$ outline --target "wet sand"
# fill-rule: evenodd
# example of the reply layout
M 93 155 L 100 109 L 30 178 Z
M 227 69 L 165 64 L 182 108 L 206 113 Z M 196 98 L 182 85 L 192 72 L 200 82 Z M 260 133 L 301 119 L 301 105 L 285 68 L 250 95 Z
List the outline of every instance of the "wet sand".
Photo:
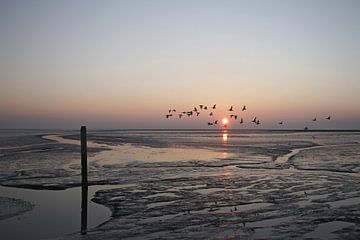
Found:
M 315 238 L 320 239 L 338 238 L 343 239 L 359 237 L 360 198 L 359 153 L 360 155 L 359 133 L 326 132 L 312 133 L 290 132 L 255 132 L 227 132 L 227 139 L 223 137 L 224 132 L 165 132 L 119 131 L 117 132 L 96 132 L 89 135 L 93 150 L 89 159 L 89 176 L 91 185 L 114 184 L 131 184 L 120 188 L 115 186 L 104 189 L 98 188 L 93 201 L 109 208 L 113 214 L 104 224 L 90 229 L 87 239 L 105 239 L 110 238 L 133 239 L 236 239 L 240 238 L 261 239 Z M 66 187 L 72 185 L 79 185 L 79 166 L 77 157 L 65 159 L 56 165 L 51 176 L 44 170 L 35 165 L 19 174 L 18 168 L 13 175 L 2 172 L 1 184 L 18 187 L 31 186 L 35 188 Z M 73 141 L 65 143 L 59 135 L 51 139 L 52 143 L 45 152 L 47 161 L 54 162 L 48 154 L 54 147 L 57 154 L 61 145 L 68 152 L 64 155 L 72 156 L 78 149 L 76 135 L 66 134 L 65 139 Z M 80 238 L 79 234 L 72 234 L 63 237 L 73 239 Z M 41 141 L 46 145 L 49 140 L 49 135 Z M 8 151 L 0 152 L 6 156 Z

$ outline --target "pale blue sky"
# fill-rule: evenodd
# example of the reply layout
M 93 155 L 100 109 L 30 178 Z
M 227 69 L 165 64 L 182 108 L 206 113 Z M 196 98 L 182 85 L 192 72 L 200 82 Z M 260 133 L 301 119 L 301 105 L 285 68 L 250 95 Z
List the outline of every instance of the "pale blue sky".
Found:
M 166 121 L 163 116 L 168 108 L 189 109 L 200 103 L 210 104 L 216 103 L 224 109 L 231 105 L 240 106 L 244 104 L 249 105 L 248 119 L 255 115 L 263 118 L 263 127 L 274 128 L 278 120 L 285 120 L 288 128 L 298 128 L 311 124 L 307 121 L 313 117 L 322 118 L 329 114 L 334 116 L 334 121 L 318 123 L 317 128 L 360 128 L 360 78 L 360 1 L 179 1 L 0 1 L 0 128 L 76 128 L 82 123 L 94 128 L 193 128 L 203 127 L 207 120 L 195 121 Z M 224 117 L 227 111 L 222 111 L 217 117 Z

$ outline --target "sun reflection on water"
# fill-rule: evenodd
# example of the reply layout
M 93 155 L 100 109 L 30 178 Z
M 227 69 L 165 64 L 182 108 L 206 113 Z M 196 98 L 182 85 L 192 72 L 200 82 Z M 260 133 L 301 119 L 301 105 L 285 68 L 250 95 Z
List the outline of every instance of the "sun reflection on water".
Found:
M 227 142 L 228 138 L 228 134 L 227 133 L 223 133 L 222 137 L 223 141 L 223 142 Z

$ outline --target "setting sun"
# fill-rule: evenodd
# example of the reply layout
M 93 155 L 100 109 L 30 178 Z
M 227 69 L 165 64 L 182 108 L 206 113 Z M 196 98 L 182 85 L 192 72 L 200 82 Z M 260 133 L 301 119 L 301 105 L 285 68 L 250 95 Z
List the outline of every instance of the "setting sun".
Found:
M 227 118 L 223 118 L 222 121 L 222 122 L 224 125 L 228 124 L 228 119 Z

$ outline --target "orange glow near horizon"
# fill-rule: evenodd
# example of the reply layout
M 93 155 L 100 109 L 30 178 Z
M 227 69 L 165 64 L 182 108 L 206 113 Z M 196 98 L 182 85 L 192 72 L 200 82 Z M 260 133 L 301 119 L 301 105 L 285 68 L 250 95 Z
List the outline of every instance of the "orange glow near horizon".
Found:
M 223 125 L 227 125 L 228 123 L 228 119 L 227 118 L 223 118 L 222 121 Z

